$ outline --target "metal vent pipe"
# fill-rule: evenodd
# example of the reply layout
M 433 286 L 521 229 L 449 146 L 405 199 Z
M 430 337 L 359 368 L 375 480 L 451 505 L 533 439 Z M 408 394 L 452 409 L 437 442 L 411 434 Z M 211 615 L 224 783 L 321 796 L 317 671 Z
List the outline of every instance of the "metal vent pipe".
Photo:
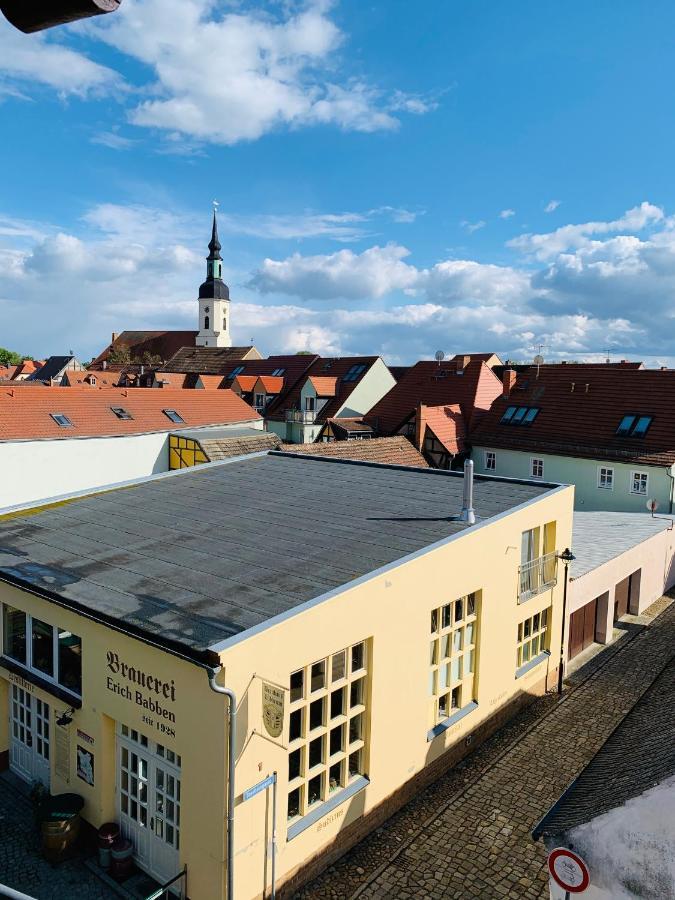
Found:
M 460 515 L 459 520 L 471 525 L 475 523 L 475 512 L 473 506 L 473 482 L 474 466 L 472 460 L 468 459 L 464 461 L 463 498 L 463 503 Z

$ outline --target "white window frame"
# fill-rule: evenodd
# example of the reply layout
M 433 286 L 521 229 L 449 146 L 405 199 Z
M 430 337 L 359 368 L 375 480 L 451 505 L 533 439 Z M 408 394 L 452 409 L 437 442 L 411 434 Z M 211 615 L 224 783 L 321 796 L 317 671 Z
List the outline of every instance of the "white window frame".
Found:
M 266 404 L 267 400 L 266 394 L 262 393 L 256 393 L 254 396 L 254 408 L 258 409 L 259 408 L 264 408 Z
M 72 633 L 66 629 L 32 615 L 19 607 L 15 607 L 11 604 L 0 603 L 0 656 L 5 658 L 23 670 L 75 697 L 82 698 L 82 679 L 83 675 L 82 664 L 80 662 L 80 692 L 76 691 L 64 685 L 59 679 L 59 631 L 65 634 Z M 26 662 L 24 663 L 6 654 L 4 650 L 4 611 L 5 605 L 26 615 Z M 49 675 L 33 665 L 33 643 L 32 638 L 34 618 L 52 628 L 52 655 L 54 666 L 54 675 Z M 80 639 L 80 645 L 82 648 L 82 639 L 81 635 L 74 635 Z
M 630 476 L 630 493 L 640 496 L 646 497 L 648 495 L 649 487 L 649 473 L 639 470 L 632 470 Z M 640 480 L 641 484 L 644 477 L 644 491 L 634 489 L 635 485 L 636 475 Z
M 613 491 L 614 485 L 614 468 L 607 466 L 598 466 L 597 471 L 597 488 L 600 489 Z M 602 472 L 608 473 L 611 473 L 609 479 L 609 484 L 602 484 Z
M 530 477 L 535 478 L 544 478 L 544 462 L 543 458 L 531 457 L 530 460 Z M 539 474 L 534 472 L 535 464 L 541 464 L 541 473 Z
M 486 471 L 496 471 L 496 462 L 497 456 L 495 451 L 487 451 L 487 449 L 484 453 L 484 465 Z M 492 465 L 489 463 L 492 462 Z

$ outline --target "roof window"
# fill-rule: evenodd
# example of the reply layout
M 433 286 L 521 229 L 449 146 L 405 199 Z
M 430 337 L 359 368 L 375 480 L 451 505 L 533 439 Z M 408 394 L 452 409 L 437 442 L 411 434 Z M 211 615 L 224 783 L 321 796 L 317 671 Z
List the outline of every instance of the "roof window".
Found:
M 276 376 L 283 376 L 285 372 L 285 368 L 277 368 L 271 373 L 273 377 Z
M 244 371 L 245 367 L 244 365 L 239 365 L 234 368 L 227 377 L 230 378 L 234 378 L 238 375 L 242 373 Z
M 356 364 L 351 367 L 343 378 L 343 382 L 351 382 L 356 380 L 365 370 L 366 366 L 362 364 Z
M 506 409 L 500 421 L 501 424 L 516 425 L 526 426 L 532 424 L 536 418 L 540 410 L 538 407 L 531 407 L 510 405 Z
M 61 427 L 73 427 L 73 423 L 65 414 L 59 413 L 50 413 L 52 419 Z
M 630 436 L 635 437 L 643 437 L 649 428 L 654 417 L 635 414 L 628 414 L 623 416 L 617 429 L 616 435 L 624 437 Z
M 118 419 L 125 420 L 132 420 L 133 417 L 126 409 L 117 407 L 111 407 L 111 410 Z
M 162 409 L 163 412 L 173 423 L 178 424 L 184 423 L 184 420 L 178 412 L 172 409 Z

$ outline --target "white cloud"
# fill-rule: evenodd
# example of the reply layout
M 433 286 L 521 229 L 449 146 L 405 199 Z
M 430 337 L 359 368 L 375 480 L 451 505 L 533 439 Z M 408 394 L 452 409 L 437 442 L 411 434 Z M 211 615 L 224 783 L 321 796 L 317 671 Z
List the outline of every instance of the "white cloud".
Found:
M 331 3 L 326 0 L 310 0 L 300 9 L 290 4 L 247 6 L 224 10 L 212 0 L 127 0 L 117 15 L 87 25 L 86 32 L 147 66 L 154 74 L 154 82 L 140 86 L 150 95 L 131 110 L 130 119 L 134 125 L 157 128 L 196 140 L 227 144 L 256 139 L 277 128 L 325 124 L 363 132 L 395 129 L 399 125 L 398 113 L 423 114 L 435 108 L 435 101 L 398 90 L 389 96 L 363 79 L 337 76 L 344 67 L 336 54 L 347 39 L 329 15 Z
M 636 232 L 663 221 L 665 217 L 662 209 L 647 202 L 643 202 L 638 206 L 626 211 L 622 217 L 612 221 L 595 221 L 579 224 L 565 225 L 550 233 L 536 234 L 528 233 L 515 238 L 508 242 L 508 246 L 529 254 L 540 260 L 551 259 L 564 252 L 592 246 L 592 236 L 616 233 L 623 231 Z
M 561 205 L 561 201 L 557 200 L 550 200 L 544 208 L 544 212 L 549 214 L 553 212 Z
M 515 210 L 510 208 L 500 210 L 499 217 L 505 220 L 516 215 Z
M 460 222 L 461 227 L 465 229 L 468 233 L 472 233 L 485 227 L 486 223 L 483 219 L 473 223 L 466 220 Z
M 83 96 L 92 93 L 106 93 L 121 87 L 122 79 L 112 70 L 91 60 L 85 55 L 54 42 L 52 37 L 45 35 L 24 35 L 11 26 L 0 15 L 0 81 L 9 81 L 10 85 L 3 88 L 4 92 L 25 97 L 26 83 L 33 82 L 53 89 L 64 95 L 72 94 Z M 11 82 L 19 82 L 22 86 L 21 91 L 11 87 Z
M 137 144 L 137 141 L 122 135 L 115 131 L 108 131 L 95 134 L 91 139 L 92 143 L 107 147 L 114 150 L 126 150 Z

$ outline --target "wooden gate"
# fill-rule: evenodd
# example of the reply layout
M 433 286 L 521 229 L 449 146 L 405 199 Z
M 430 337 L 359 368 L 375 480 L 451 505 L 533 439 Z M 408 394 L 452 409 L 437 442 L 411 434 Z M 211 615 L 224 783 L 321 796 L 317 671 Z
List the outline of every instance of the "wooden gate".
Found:
M 596 598 L 570 615 L 569 628 L 568 659 L 571 659 L 594 642 L 595 638 L 598 598 Z

